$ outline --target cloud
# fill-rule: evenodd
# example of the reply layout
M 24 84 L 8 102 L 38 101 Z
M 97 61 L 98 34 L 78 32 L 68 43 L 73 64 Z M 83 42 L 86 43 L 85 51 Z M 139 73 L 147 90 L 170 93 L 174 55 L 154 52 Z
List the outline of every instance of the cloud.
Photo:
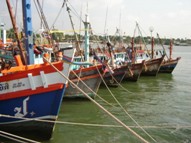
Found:
M 120 24 L 120 15 L 121 17 L 121 28 L 127 33 L 131 35 L 133 32 L 135 25 L 135 21 L 138 21 L 144 29 L 148 30 L 149 26 L 153 25 L 152 26 L 161 33 L 168 34 L 174 34 L 179 33 L 174 37 L 181 37 L 181 35 L 189 35 L 191 32 L 190 26 L 191 24 L 191 8 L 190 10 L 191 0 L 159 0 L 135 0 L 131 1 L 125 0 L 69 0 L 69 2 L 72 6 L 72 18 L 74 22 L 76 28 L 80 28 L 79 27 L 80 22 L 78 17 L 80 14 L 82 8 L 82 16 L 84 20 L 84 15 L 87 8 L 87 2 L 89 11 L 90 21 L 94 29 L 98 33 L 103 33 L 104 31 L 105 21 L 107 25 L 107 28 L 110 32 L 110 34 L 114 34 L 116 29 Z M 58 14 L 64 0 L 44 0 L 44 12 L 50 27 L 53 22 Z M 66 8 L 64 8 L 59 18 L 55 25 L 56 28 L 61 29 L 71 29 L 71 25 L 69 19 Z M 0 21 L 6 23 L 6 27 L 11 24 L 5 0 L 1 0 L 0 10 Z M 34 29 L 38 29 L 40 26 L 40 19 L 36 11 L 33 0 L 31 0 L 32 8 L 33 21 L 33 25 Z M 19 24 L 22 23 L 21 8 L 21 1 L 18 1 L 18 11 L 17 15 L 18 17 L 17 19 Z M 13 6 L 14 8 L 16 0 L 11 0 Z M 106 16 L 107 6 L 108 8 L 108 15 L 106 20 Z M 184 33 L 179 32 L 180 28 Z M 43 0 L 39 0 L 41 4 L 42 1 Z M 78 16 L 74 13 L 77 12 Z
M 168 12 L 167 15 L 169 18 L 173 18 L 177 17 L 177 12 Z

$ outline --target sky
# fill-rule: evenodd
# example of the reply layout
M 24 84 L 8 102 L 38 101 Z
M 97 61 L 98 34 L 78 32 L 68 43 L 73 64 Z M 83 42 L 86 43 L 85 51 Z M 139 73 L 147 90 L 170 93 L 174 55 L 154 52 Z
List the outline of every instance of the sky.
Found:
M 71 10 L 72 19 L 74 24 L 75 29 L 82 29 L 83 25 L 80 21 L 80 16 L 84 21 L 85 15 L 88 11 L 90 23 L 95 34 L 103 35 L 105 32 L 111 35 L 115 35 L 117 27 L 121 31 L 121 35 L 133 36 L 136 24 L 137 21 L 144 36 L 151 36 L 150 28 L 151 26 L 154 30 L 151 34 L 156 37 L 156 33 L 160 33 L 159 34 L 161 38 L 184 38 L 191 39 L 191 0 L 69 0 L 68 4 Z M 54 27 L 61 30 L 66 30 L 66 32 L 71 33 L 71 29 L 72 29 L 68 14 L 65 6 L 62 10 L 57 20 L 55 20 L 62 6 L 63 0 L 38 0 L 43 4 L 43 8 L 45 16 L 50 28 L 55 21 Z M 0 22 L 6 23 L 5 28 L 8 29 L 11 27 L 11 24 L 6 4 L 6 0 L 0 0 Z M 16 11 L 17 24 L 20 29 L 22 26 L 21 0 L 10 0 L 14 12 Z M 31 0 L 32 8 L 32 14 L 33 28 L 36 33 L 40 28 L 40 19 L 38 14 L 33 0 Z M 17 10 L 16 10 L 16 1 L 18 1 L 17 6 Z M 135 35 L 139 35 L 136 32 Z M 83 34 L 83 32 L 80 33 Z

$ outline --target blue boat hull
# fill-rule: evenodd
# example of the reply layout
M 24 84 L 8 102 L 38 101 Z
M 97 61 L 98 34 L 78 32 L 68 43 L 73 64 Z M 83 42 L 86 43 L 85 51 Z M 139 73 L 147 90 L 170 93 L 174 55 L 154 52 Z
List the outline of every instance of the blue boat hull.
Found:
M 172 72 L 176 66 L 178 64 L 174 64 L 170 65 L 165 65 L 160 67 L 159 73 L 172 73 Z
M 64 93 L 65 87 L 64 88 L 56 90 L 49 92 L 40 93 L 18 98 L 8 99 L 10 100 L 4 100 L 0 101 L 0 114 L 3 114 L 0 118 L 0 130 L 15 134 L 15 135 L 19 135 L 36 139 L 37 135 L 41 139 L 46 140 L 51 138 L 55 123 L 54 122 L 57 118 L 61 104 Z M 44 120 L 51 121 L 53 122 L 45 122 Z M 44 121 L 36 121 L 38 120 L 42 120 Z M 7 117 L 5 116 L 8 115 Z
M 180 57 L 177 58 L 173 60 L 172 59 L 168 61 L 164 61 L 161 66 L 159 72 L 160 73 L 172 73 L 176 66 L 177 66 L 178 62 L 180 59 Z

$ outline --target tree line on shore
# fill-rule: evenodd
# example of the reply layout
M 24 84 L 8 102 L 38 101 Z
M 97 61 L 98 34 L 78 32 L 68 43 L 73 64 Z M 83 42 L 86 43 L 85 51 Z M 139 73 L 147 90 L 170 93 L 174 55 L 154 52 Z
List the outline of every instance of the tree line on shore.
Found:
M 173 39 L 167 38 L 161 38 L 162 44 L 167 45 L 169 45 L 171 40 L 172 40 L 174 45 L 188 46 L 191 45 L 191 39 L 183 38 L 171 38 Z M 108 34 L 107 39 L 109 38 L 111 41 L 112 42 L 117 42 L 115 41 L 122 42 L 127 44 L 131 43 L 132 39 L 132 37 L 130 36 L 123 36 L 109 35 Z M 134 38 L 134 43 L 139 43 L 144 41 L 146 44 L 150 44 L 151 42 L 151 37 L 149 36 L 145 37 L 137 36 L 135 37 Z M 90 41 L 97 41 L 102 42 L 106 40 L 106 36 L 104 35 L 95 35 L 91 36 L 90 34 Z M 63 41 L 73 41 L 75 40 L 75 36 L 70 34 L 65 34 L 64 37 Z M 11 27 L 11 29 L 7 30 L 7 38 L 15 39 L 15 36 L 14 31 Z M 154 38 L 155 44 L 160 44 L 159 39 L 159 38 Z M 81 40 L 85 37 L 83 35 L 79 35 L 78 33 L 79 40 Z M 41 36 L 38 34 L 34 34 L 34 37 L 38 38 Z

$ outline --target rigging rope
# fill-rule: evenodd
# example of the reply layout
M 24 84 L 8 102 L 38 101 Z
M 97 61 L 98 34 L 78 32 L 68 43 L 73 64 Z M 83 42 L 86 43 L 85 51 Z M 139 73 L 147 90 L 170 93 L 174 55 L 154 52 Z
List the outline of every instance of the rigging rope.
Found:
M 163 44 L 162 45 L 162 41 L 158 33 L 157 32 L 157 36 L 162 47 L 164 52 L 165 52 L 165 56 L 166 56 L 169 61 L 170 59 L 166 53 L 166 51 Z M 161 55 L 162 55 L 162 54 L 161 53 Z
M 149 54 L 149 50 L 148 49 L 145 41 L 142 35 L 142 33 L 140 29 L 139 25 L 136 21 L 136 26 L 138 29 L 140 35 L 143 41 L 145 47 L 150 58 L 151 60 L 151 55 Z
M 114 80 L 121 88 L 129 93 L 134 94 L 136 94 L 132 92 L 127 89 L 121 85 L 111 73 L 108 73 L 112 76 L 112 80 L 113 78 Z M 124 78 L 124 76 L 128 73 L 126 72 L 125 72 L 122 79 Z
M 58 13 L 51 27 L 49 28 L 52 29 L 53 28 L 55 24 L 61 13 L 63 8 L 64 8 L 65 2 L 65 0 L 64 1 L 61 7 L 61 8 Z
M 71 7 L 74 11 L 75 12 L 71 11 L 75 16 L 76 14 L 76 18 L 77 17 L 83 22 L 84 22 L 82 18 L 77 12 L 70 2 L 67 0 L 67 1 Z
M 110 74 L 117 84 L 121 87 L 123 90 L 127 91 L 128 93 L 134 94 L 133 92 L 130 91 L 121 85 L 113 76 L 111 73 Z M 90 31 L 91 31 L 91 34 L 95 40 L 98 47 L 100 47 L 100 44 L 98 43 L 99 39 L 97 39 L 97 37 L 93 34 L 93 30 L 90 23 Z M 125 77 L 125 74 L 124 74 Z M 130 70 L 128 69 L 128 70 Z M 129 68 L 129 67 L 128 67 Z
M 103 101 L 107 104 L 113 107 L 115 106 L 113 105 L 107 101 L 98 94 L 91 89 L 87 84 L 84 84 L 86 83 L 82 80 L 81 79 L 73 70 L 71 70 L 73 74 L 77 77 L 79 81 L 83 83 L 91 92 Z M 98 68 L 97 70 L 99 70 Z M 101 74 L 100 76 L 102 76 Z M 96 66 L 97 68 L 97 65 Z

